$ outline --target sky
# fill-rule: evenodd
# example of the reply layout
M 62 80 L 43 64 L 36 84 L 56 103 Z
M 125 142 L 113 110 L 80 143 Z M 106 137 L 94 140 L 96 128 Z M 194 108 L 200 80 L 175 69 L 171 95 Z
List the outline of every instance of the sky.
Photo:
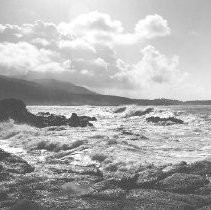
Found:
M 165 98 L 185 100 L 211 99 L 211 58 L 211 0 L 205 0 L 76 0 L 0 0 L 0 75 L 30 79 L 37 78 L 54 78 L 67 81 L 84 86 L 99 93 L 117 95 L 135 98 Z

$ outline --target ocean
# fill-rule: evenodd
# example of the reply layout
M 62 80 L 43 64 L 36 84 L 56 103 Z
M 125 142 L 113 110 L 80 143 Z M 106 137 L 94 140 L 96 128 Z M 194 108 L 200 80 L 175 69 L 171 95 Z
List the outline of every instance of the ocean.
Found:
M 144 110 L 148 107 L 137 106 L 127 106 L 119 113 L 114 113 L 118 107 L 105 106 L 107 107 L 91 106 L 30 106 L 26 108 L 33 113 L 46 112 L 63 115 L 70 117 L 73 112 L 82 115 L 95 116 L 97 119 L 93 127 L 77 128 L 72 128 L 67 126 L 55 127 L 49 127 L 40 129 L 27 125 L 16 125 L 13 121 L 5 122 L 0 124 L 0 148 L 18 155 L 32 164 L 43 168 L 43 166 L 49 158 L 64 163 L 71 160 L 71 164 L 85 166 L 95 165 L 105 170 L 129 170 L 132 168 L 136 168 L 144 164 L 149 164 L 162 165 L 170 163 L 175 163 L 183 161 L 190 162 L 207 159 L 211 159 L 211 106 L 182 106 L 154 107 L 154 111 L 144 116 L 132 116 L 137 111 Z M 150 116 L 154 116 L 167 117 L 172 116 L 183 120 L 185 124 L 178 124 L 166 126 L 150 123 L 145 120 Z M 45 167 L 46 173 L 50 173 Z

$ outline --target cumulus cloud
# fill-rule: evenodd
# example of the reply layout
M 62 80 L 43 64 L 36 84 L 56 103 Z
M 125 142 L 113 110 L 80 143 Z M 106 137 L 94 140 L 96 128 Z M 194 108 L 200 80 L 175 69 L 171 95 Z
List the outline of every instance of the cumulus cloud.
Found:
M 112 19 L 108 14 L 100 13 L 96 11 L 94 12 L 92 12 L 85 14 L 80 15 L 71 22 L 70 25 L 71 29 L 76 33 L 86 33 L 90 31 L 98 31 L 115 33 L 119 33 L 123 32 L 124 29 L 121 22 L 117 20 L 112 20 Z
M 49 71 L 50 72 L 59 72 L 64 70 L 58 60 L 58 54 L 55 52 L 50 51 L 45 49 L 39 49 L 32 45 L 28 43 L 24 42 L 20 42 L 18 43 L 0 43 L 0 64 L 1 74 L 8 75 L 26 74 L 28 71 L 43 72 Z
M 136 24 L 135 28 L 135 32 L 138 36 L 148 38 L 152 38 L 161 36 L 165 36 L 169 35 L 171 31 L 168 25 L 167 20 L 163 19 L 164 18 L 159 15 L 155 14 L 156 15 L 148 15 L 145 19 L 141 20 Z
M 178 56 L 173 56 L 172 58 L 168 58 L 166 55 L 162 54 L 158 51 L 152 46 L 151 47 L 150 45 L 141 50 L 142 58 L 137 64 L 133 65 L 129 65 L 120 60 L 117 60 L 117 66 L 120 71 L 116 74 L 115 73 L 114 77 L 120 80 L 124 80 L 125 81 L 126 79 L 134 85 L 134 87 L 150 87 L 153 83 L 156 84 L 168 84 L 175 85 L 182 81 L 186 76 L 188 74 L 181 72 L 178 68 L 179 64 L 179 60 Z
M 63 23 L 59 24 L 58 29 L 62 32 L 66 34 L 73 34 L 82 38 L 92 43 L 104 43 L 112 45 L 116 45 L 135 44 L 140 41 L 157 37 L 161 36 L 165 36 L 169 35 L 171 31 L 168 25 L 167 20 L 163 19 L 163 17 L 156 14 L 147 16 L 136 24 L 132 33 L 127 33 L 123 27 L 121 22 L 117 20 L 113 20 L 108 14 L 100 13 L 96 11 L 85 14 L 82 14 L 69 23 Z

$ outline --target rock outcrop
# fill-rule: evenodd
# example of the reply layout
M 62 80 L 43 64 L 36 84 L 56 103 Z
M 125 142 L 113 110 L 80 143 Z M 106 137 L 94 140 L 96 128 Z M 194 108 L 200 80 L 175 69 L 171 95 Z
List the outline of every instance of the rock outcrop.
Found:
M 51 126 L 64 126 L 68 125 L 72 127 L 80 127 L 93 126 L 93 124 L 89 121 L 94 121 L 98 120 L 94 117 L 84 116 L 79 116 L 75 113 L 74 112 L 70 118 L 66 118 L 65 116 L 52 114 L 48 112 L 41 112 L 36 115 L 33 114 L 29 112 L 26 108 L 26 106 L 23 101 L 15 99 L 5 99 L 0 101 L 0 121 L 6 121 L 10 119 L 12 119 L 17 123 L 24 123 L 37 127 L 41 128 Z
M 8 177 L 7 178 L 6 174 L 23 174 L 30 173 L 34 171 L 34 167 L 27 163 L 26 161 L 19 157 L 15 155 L 4 151 L 5 150 L 0 149 L 0 181 L 5 178 L 7 179 Z
M 29 112 L 26 108 L 26 106 L 23 101 L 15 99 L 4 99 L 0 101 L 0 121 L 6 121 L 10 119 L 12 119 L 17 123 L 24 123 L 29 124 L 33 126 L 40 127 L 44 127 L 45 125 L 42 118 L 43 117 L 37 116 Z
M 69 168 L 61 164 L 55 166 L 57 170 L 52 170 L 53 178 L 46 177 L 46 175 L 31 173 L 20 176 L 15 180 L 11 181 L 0 181 L 1 190 L 0 191 L 0 208 L 5 209 L 9 209 L 3 207 L 9 207 L 13 206 L 13 210 L 26 205 L 40 209 L 42 203 L 42 207 L 46 209 L 111 209 L 123 210 L 132 209 L 162 209 L 166 210 L 170 209 L 174 210 L 183 209 L 207 209 L 211 205 L 211 201 L 209 165 L 207 162 L 201 161 L 200 162 L 189 164 L 183 162 L 169 166 L 142 166 L 136 170 L 111 172 L 109 175 L 105 172 L 93 166 L 82 166 L 78 167 L 69 165 Z M 199 168 L 203 171 L 198 176 Z M 53 165 L 51 164 L 51 170 Z
M 145 119 L 147 120 L 145 121 L 155 123 L 162 125 L 166 125 L 179 124 L 184 124 L 184 121 L 180 119 L 174 117 L 162 118 L 157 116 L 155 117 L 156 116 L 152 116 Z

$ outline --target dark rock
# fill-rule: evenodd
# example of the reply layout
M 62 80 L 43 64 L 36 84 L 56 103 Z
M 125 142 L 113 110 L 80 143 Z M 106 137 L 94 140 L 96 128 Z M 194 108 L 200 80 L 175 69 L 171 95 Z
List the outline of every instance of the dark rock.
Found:
M 22 200 L 18 202 L 10 209 L 13 210 L 44 210 L 40 205 L 35 202 L 28 200 Z
M 163 173 L 167 176 L 169 176 L 175 173 L 187 173 L 188 171 L 188 166 L 186 162 L 184 161 L 182 161 L 182 162 L 168 166 L 163 169 L 162 170 Z
M 165 192 L 156 190 L 142 189 L 137 189 L 135 190 L 131 190 L 126 197 L 127 201 L 125 202 L 129 203 L 128 200 L 132 201 L 131 202 L 131 206 L 135 206 L 140 207 L 137 209 L 162 209 L 166 210 L 171 209 L 194 209 L 207 205 L 211 202 L 209 197 L 205 197 L 196 195 L 182 195 L 174 193 Z
M 204 161 L 199 161 L 192 163 L 187 166 L 187 169 L 188 173 L 199 175 L 210 175 L 211 177 L 211 162 L 206 160 L 202 160 Z
M 68 120 L 68 122 L 69 126 L 74 127 L 80 127 L 93 126 L 93 124 L 88 121 L 96 121 L 97 119 L 92 117 L 84 116 L 79 116 L 75 113 L 72 113 L 72 115 Z
M 3 181 L 10 180 L 11 176 L 12 177 L 9 172 L 0 172 L 0 182 Z
M 6 192 L 2 192 L 0 189 L 0 201 L 3 201 L 8 199 L 8 194 Z
M 154 108 L 147 108 L 146 110 L 142 111 L 136 111 L 134 114 L 134 116 L 142 116 L 150 113 L 154 111 Z
M 109 180 L 109 182 L 113 183 L 113 185 L 117 186 L 123 189 L 131 189 L 136 187 L 136 181 L 138 177 L 138 174 L 135 173 L 135 171 L 117 171 L 115 172 L 103 173 L 104 177 L 104 179 Z
M 36 115 L 33 114 L 29 112 L 26 108 L 26 106 L 23 101 L 15 99 L 5 99 L 0 101 L 0 121 L 6 121 L 10 119 L 12 119 L 17 123 L 24 123 L 29 124 L 33 126 L 41 128 L 51 126 L 64 126 L 68 125 L 72 127 L 81 127 L 92 126 L 94 125 L 88 121 L 94 121 L 98 120 L 94 117 L 84 116 L 79 117 L 77 114 L 73 113 L 70 119 L 68 119 L 64 116 L 60 115 L 51 114 L 48 112 L 40 112 Z
M 157 117 L 152 116 L 145 119 L 147 120 L 145 121 L 155 123 L 160 123 L 161 125 L 165 125 L 180 124 L 184 124 L 184 121 L 180 119 L 173 117 L 163 118 L 156 116 Z
M 206 195 L 211 195 L 211 183 L 209 183 L 209 184 L 202 187 L 198 189 L 194 192 L 195 194 Z
M 69 125 L 72 127 L 76 127 L 80 126 L 80 122 L 79 118 L 76 113 L 72 113 L 72 115 L 69 119 Z
M 6 121 L 10 119 L 12 119 L 17 123 L 25 123 L 38 127 L 44 127 L 44 123 L 41 117 L 35 115 L 27 111 L 26 106 L 23 101 L 15 99 L 3 99 L 5 100 L 0 100 L 0 121 Z
M 197 175 L 180 173 L 176 173 L 174 174 L 164 179 L 165 180 L 160 181 L 160 185 L 161 189 L 166 190 L 171 192 L 186 193 L 191 193 L 196 189 L 205 185 L 209 183 L 209 181 L 205 178 L 201 176 Z
M 114 177 L 118 178 L 118 186 L 122 188 L 128 190 L 126 189 L 131 189 L 136 187 L 137 186 L 136 183 L 138 178 L 138 174 L 135 173 L 135 171 L 131 171 L 130 173 L 128 172 L 121 172 L 119 171 L 114 174 Z
M 102 200 L 113 200 L 122 199 L 124 198 L 126 194 L 125 190 L 124 190 L 120 188 L 117 188 L 113 189 L 108 189 L 100 191 L 92 191 L 85 195 L 84 196 L 84 197 L 88 197 Z
M 133 135 L 133 133 L 132 132 L 123 130 L 122 133 L 124 135 Z
M 46 117 L 50 116 L 50 112 L 39 112 L 38 111 L 37 116 Z
M 8 172 L 10 173 L 14 173 L 21 174 L 30 173 L 34 171 L 34 167 L 33 167 L 26 162 L 26 161 L 19 157 L 10 153 L 3 151 L 5 150 L 0 149 L 0 164 L 1 164 L 3 168 L 3 172 L 1 172 L 1 178 L 3 175 L 7 176 L 7 173 L 6 175 L 4 174 Z
M 164 178 L 164 174 L 161 170 L 157 169 L 147 169 L 147 170 L 140 172 L 139 171 L 137 182 L 136 180 L 136 185 L 139 187 L 145 187 L 149 188 L 153 186 L 159 181 Z

